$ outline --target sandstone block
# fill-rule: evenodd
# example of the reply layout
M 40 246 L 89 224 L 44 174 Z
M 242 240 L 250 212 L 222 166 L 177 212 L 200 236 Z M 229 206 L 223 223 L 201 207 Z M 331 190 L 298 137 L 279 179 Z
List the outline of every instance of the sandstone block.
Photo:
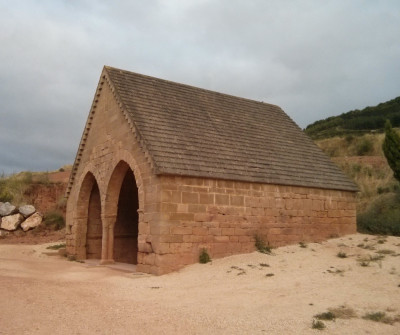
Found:
M 30 229 L 38 227 L 42 222 L 42 216 L 38 213 L 34 213 L 33 215 L 29 216 L 26 220 L 22 222 L 21 226 L 24 231 L 28 231 Z
M 215 197 L 215 204 L 218 205 L 229 205 L 229 195 L 225 194 L 216 194 Z
M 2 219 L 0 228 L 4 229 L 8 231 L 12 231 L 17 229 L 24 219 L 24 217 L 20 214 L 16 214 L 3 217 Z
M 182 203 L 188 203 L 195 204 L 199 203 L 199 193 L 187 192 L 182 192 Z

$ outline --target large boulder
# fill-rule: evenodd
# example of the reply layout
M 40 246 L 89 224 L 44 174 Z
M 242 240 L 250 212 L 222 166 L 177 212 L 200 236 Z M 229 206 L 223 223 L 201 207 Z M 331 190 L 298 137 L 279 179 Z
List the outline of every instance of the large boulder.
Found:
M 22 222 L 21 226 L 24 232 L 30 229 L 35 228 L 41 224 L 42 222 L 42 217 L 39 213 L 35 213 L 29 217 L 23 222 Z
M 16 206 L 14 206 L 8 202 L 2 203 L 1 201 L 0 203 L 0 216 L 6 216 L 14 214 L 17 210 Z
M 19 213 L 17 214 L 6 216 L 2 218 L 0 228 L 10 231 L 16 230 L 24 219 L 24 217 L 20 214 Z
M 26 205 L 19 207 L 19 213 L 23 215 L 26 218 L 30 216 L 36 212 L 36 210 L 34 206 L 30 205 Z

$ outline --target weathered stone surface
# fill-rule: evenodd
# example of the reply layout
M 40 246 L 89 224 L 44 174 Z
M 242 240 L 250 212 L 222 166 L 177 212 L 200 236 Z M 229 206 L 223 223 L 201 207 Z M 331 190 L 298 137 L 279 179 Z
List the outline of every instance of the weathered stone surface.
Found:
M 15 213 L 17 209 L 16 206 L 14 206 L 8 202 L 2 203 L 1 201 L 0 204 L 0 216 L 6 216 L 11 215 Z
M 24 217 L 20 214 L 16 214 L 3 217 L 2 219 L 0 228 L 10 231 L 16 230 L 24 219 Z
M 36 212 L 36 210 L 34 206 L 30 205 L 26 205 L 19 207 L 19 213 L 23 215 L 26 218 L 30 216 Z
M 35 228 L 41 224 L 42 222 L 42 217 L 39 213 L 35 213 L 29 217 L 23 222 L 22 222 L 21 226 L 24 231 L 26 231 L 30 229 Z

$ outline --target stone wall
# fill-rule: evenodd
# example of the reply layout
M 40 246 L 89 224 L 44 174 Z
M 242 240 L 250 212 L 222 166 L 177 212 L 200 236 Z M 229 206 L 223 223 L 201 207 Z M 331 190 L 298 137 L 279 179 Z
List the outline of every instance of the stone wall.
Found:
M 202 248 L 206 248 L 212 259 L 234 254 L 254 251 L 255 234 L 272 246 L 280 246 L 291 243 L 320 241 L 328 238 L 356 232 L 356 204 L 355 193 L 331 190 L 326 190 L 289 186 L 268 185 L 197 178 L 175 177 L 162 177 L 160 199 L 161 220 L 156 230 L 146 224 L 140 228 L 144 231 L 149 232 L 158 243 L 152 243 L 156 255 L 149 258 L 146 253 L 139 253 L 139 262 L 147 264 L 141 268 L 147 272 L 153 272 L 151 267 L 156 266 L 156 273 L 161 274 L 176 270 L 187 264 L 198 262 L 198 257 Z

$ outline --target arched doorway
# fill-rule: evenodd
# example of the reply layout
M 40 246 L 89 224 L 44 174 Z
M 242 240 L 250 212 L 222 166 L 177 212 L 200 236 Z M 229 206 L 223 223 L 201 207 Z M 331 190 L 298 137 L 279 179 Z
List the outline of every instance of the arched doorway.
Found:
M 138 226 L 138 191 L 132 170 L 129 168 L 126 172 L 121 187 L 118 202 L 118 206 L 117 217 L 114 229 L 114 260 L 117 262 L 121 262 L 137 264 Z
M 90 193 L 88 208 L 87 226 L 86 243 L 86 259 L 101 259 L 102 241 L 102 233 L 101 210 L 101 205 L 100 194 L 98 186 L 95 180 Z
M 94 176 L 91 172 L 87 172 L 81 184 L 78 199 L 76 205 L 76 212 L 74 217 L 74 221 L 76 225 L 76 236 L 77 234 L 76 252 L 75 256 L 79 259 L 89 259 L 87 258 L 101 259 L 102 240 L 102 228 L 101 207 L 100 194 L 98 184 Z
M 135 178 L 132 170 L 127 163 L 121 161 L 116 167 L 111 177 L 107 197 L 107 216 L 115 218 L 113 230 L 113 247 L 112 258 L 115 262 L 119 262 L 137 264 L 138 240 L 138 210 L 139 206 L 138 191 Z

